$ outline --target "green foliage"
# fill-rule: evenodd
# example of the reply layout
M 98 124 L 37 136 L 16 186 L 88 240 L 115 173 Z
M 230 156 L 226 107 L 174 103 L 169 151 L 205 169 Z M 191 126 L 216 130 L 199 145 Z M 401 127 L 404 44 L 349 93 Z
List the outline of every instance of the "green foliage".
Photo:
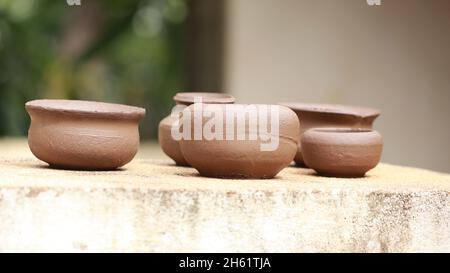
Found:
M 29 119 L 24 109 L 24 103 L 29 100 L 40 98 L 60 98 L 93 100 L 123 103 L 145 107 L 148 112 L 142 132 L 144 136 L 156 136 L 158 121 L 168 114 L 173 94 L 183 87 L 182 76 L 182 31 L 187 12 L 185 0 L 88 0 L 81 1 L 82 7 L 68 6 L 65 1 L 43 0 L 0 0 L 0 135 L 25 135 L 29 124 Z

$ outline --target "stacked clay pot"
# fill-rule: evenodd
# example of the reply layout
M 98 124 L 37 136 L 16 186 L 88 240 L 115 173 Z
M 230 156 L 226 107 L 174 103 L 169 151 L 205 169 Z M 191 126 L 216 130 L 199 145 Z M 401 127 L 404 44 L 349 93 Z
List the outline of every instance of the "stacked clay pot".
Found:
M 171 132 L 171 129 L 174 123 L 178 123 L 179 117 L 179 113 L 172 113 L 172 114 L 163 119 L 159 124 L 158 137 L 159 143 L 164 153 L 174 160 L 177 165 L 182 166 L 190 166 L 182 154 L 179 145 L 179 141 L 173 139 Z M 179 108 L 183 106 L 188 106 L 194 103 L 197 99 L 201 98 L 202 103 L 230 104 L 234 103 L 235 99 L 233 96 L 225 94 L 220 93 L 198 92 L 184 92 L 182 93 L 177 93 L 173 98 Z
M 280 103 L 280 104 L 288 107 L 296 113 L 301 123 L 300 135 L 299 136 L 298 149 L 295 157 L 295 161 L 298 166 L 308 167 L 308 164 L 304 160 L 302 154 L 301 139 L 305 132 L 312 128 L 327 128 L 325 127 L 338 128 L 365 129 L 372 129 L 374 120 L 380 115 L 380 110 L 364 107 L 348 106 L 344 105 L 328 104 L 300 103 Z
M 201 108 L 200 120 L 202 124 L 206 124 L 219 113 L 222 118 L 214 126 L 214 131 L 221 127 L 222 137 L 214 139 L 193 139 L 181 139 L 180 144 L 181 151 L 188 164 L 197 169 L 202 176 L 212 177 L 229 178 L 262 179 L 273 178 L 294 159 L 297 149 L 300 127 L 299 120 L 293 111 L 286 107 L 275 105 L 234 105 L 212 104 L 207 106 L 194 104 L 184 110 L 181 117 L 184 128 L 188 122 L 191 129 L 191 136 L 194 136 L 196 106 Z M 257 117 L 253 120 L 267 120 L 267 124 L 258 123 L 256 127 L 251 125 L 250 115 L 243 114 L 245 107 L 272 109 L 277 108 L 278 116 L 273 119 L 271 111 L 263 112 L 257 112 Z M 235 118 L 230 119 L 224 118 L 234 113 L 245 118 L 245 125 L 238 130 L 238 123 Z M 269 138 L 278 144 L 269 149 L 262 149 L 262 145 L 267 142 Z M 271 128 L 272 125 L 279 128 L 277 133 L 261 130 Z M 225 137 L 231 128 L 230 138 Z M 249 138 L 252 133 L 258 137 Z M 191 119 L 185 119 L 186 114 Z

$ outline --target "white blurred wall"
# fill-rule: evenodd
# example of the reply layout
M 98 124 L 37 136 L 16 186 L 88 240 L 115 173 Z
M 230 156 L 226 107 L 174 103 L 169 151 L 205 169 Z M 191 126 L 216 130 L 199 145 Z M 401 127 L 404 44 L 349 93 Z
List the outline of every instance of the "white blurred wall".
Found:
M 422 167 L 450 173 L 450 0 L 382 0 L 382 6 L 368 6 L 365 0 L 227 0 L 225 72 L 225 90 L 236 96 L 239 102 L 249 103 L 253 102 L 274 103 L 282 101 L 322 102 L 371 106 L 382 109 L 382 114 L 375 124 L 375 128 L 381 132 L 385 139 L 383 162 Z

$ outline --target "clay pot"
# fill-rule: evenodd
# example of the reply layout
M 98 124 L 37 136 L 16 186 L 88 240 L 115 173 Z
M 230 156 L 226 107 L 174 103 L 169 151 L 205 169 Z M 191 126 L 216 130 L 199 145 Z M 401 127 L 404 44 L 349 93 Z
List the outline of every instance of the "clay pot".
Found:
M 179 117 L 170 115 L 162 120 L 159 124 L 158 137 L 159 143 L 161 148 L 165 154 L 175 161 L 176 165 L 183 166 L 189 166 L 182 154 L 179 145 L 178 141 L 174 140 L 171 135 L 171 128 L 173 123 L 178 122 Z
M 301 141 L 303 157 L 305 163 L 316 171 L 319 175 L 338 177 L 363 177 L 367 171 L 375 167 L 378 163 L 382 154 L 383 142 L 381 135 L 378 132 L 366 129 L 323 128 L 316 128 L 308 130 L 304 133 Z
M 186 161 L 193 167 L 197 169 L 202 176 L 224 178 L 268 179 L 275 176 L 293 160 L 296 152 L 300 124 L 297 117 L 293 111 L 286 107 L 274 105 L 246 105 L 194 104 L 183 110 L 181 119 L 184 128 L 187 128 L 186 124 L 190 124 L 191 130 L 191 139 L 183 138 L 180 142 L 180 147 Z M 274 107 L 280 110 L 278 116 L 260 112 L 252 116 L 259 120 L 257 126 L 250 125 L 250 120 L 255 121 L 244 113 L 247 106 L 254 107 Z M 202 106 L 201 114 L 198 119 L 203 125 L 203 138 L 195 140 L 194 108 Z M 218 118 L 212 127 L 214 132 L 221 132 L 222 138 L 206 138 L 207 123 L 213 121 L 217 112 L 221 112 L 222 119 Z M 245 123 L 239 122 L 237 118 L 228 119 L 227 115 L 234 114 L 240 115 Z M 279 143 L 269 148 L 262 148 L 262 143 Z M 275 132 L 271 128 L 278 125 L 279 130 Z M 262 125 L 261 119 L 267 120 L 266 126 Z M 251 133 L 256 137 L 250 138 Z M 186 114 L 190 117 L 185 119 Z
M 189 166 L 181 153 L 178 141 L 174 140 L 171 135 L 171 130 L 173 122 L 178 122 L 179 116 L 178 114 L 172 114 L 162 120 L 159 125 L 158 136 L 159 142 L 161 147 L 165 154 L 174 160 L 177 165 L 184 166 Z M 173 98 L 177 105 L 181 105 L 188 106 L 194 103 L 195 99 L 201 97 L 203 102 L 204 103 L 229 104 L 234 103 L 235 99 L 234 97 L 226 94 L 218 93 L 194 92 L 187 92 L 183 93 L 177 93 Z
M 36 100 L 28 102 L 25 106 L 31 118 L 31 123 L 28 134 L 29 147 L 36 157 L 48 163 L 51 167 L 68 169 L 85 170 L 110 170 L 118 168 L 131 161 L 137 152 L 139 145 L 139 137 L 138 124 L 145 114 L 145 109 L 141 108 L 123 105 L 97 102 L 72 100 Z
M 340 105 L 328 104 L 296 103 L 280 103 L 280 104 L 288 107 L 296 113 L 301 123 L 299 144 L 296 156 L 294 160 L 298 166 L 308 166 L 304 161 L 302 155 L 301 140 L 303 133 L 312 128 L 322 128 L 326 127 L 341 128 L 368 129 L 372 129 L 374 120 L 380 115 L 380 111 L 376 109 L 361 107 Z

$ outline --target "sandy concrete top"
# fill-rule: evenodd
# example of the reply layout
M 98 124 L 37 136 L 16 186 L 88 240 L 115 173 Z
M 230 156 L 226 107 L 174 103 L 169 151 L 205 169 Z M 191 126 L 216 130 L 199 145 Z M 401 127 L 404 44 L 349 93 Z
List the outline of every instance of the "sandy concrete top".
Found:
M 408 192 L 441 190 L 450 191 L 450 175 L 421 169 L 384 164 L 380 164 L 363 178 L 350 179 L 330 178 L 317 176 L 313 170 L 303 168 L 289 167 L 283 170 L 275 179 L 267 180 L 239 180 L 206 178 L 199 176 L 195 169 L 175 166 L 169 159 L 165 158 L 156 144 L 143 144 L 137 158 L 121 169 L 116 171 L 97 172 L 56 170 L 48 168 L 46 164 L 34 158 L 29 151 L 25 140 L 6 139 L 0 141 L 0 188 L 21 187 L 44 188 L 50 187 L 67 188 L 113 188 L 124 189 L 198 191 L 243 191 L 247 190 L 276 191 L 321 191 L 336 190 L 363 191 Z

